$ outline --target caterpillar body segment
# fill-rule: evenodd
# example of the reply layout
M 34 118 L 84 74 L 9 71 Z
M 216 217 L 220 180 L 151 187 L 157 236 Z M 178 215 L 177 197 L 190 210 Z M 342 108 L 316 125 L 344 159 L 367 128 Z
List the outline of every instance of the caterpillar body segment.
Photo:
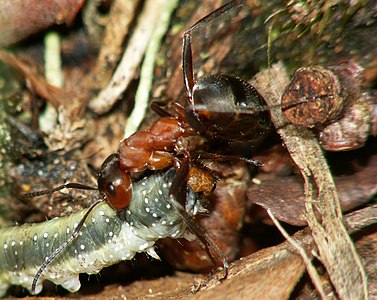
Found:
M 159 258 L 154 249 L 154 243 L 159 239 L 169 237 L 174 238 L 185 237 L 192 238 L 185 223 L 178 212 L 168 200 L 169 190 L 175 175 L 174 168 L 144 178 L 137 182 L 133 183 L 132 199 L 129 208 L 121 213 L 117 212 L 104 201 L 96 206 L 89 215 L 77 237 L 46 269 L 42 274 L 35 290 L 38 294 L 42 289 L 42 282 L 46 279 L 60 285 L 72 292 L 79 290 L 81 285 L 79 279 L 79 273 L 97 274 L 102 268 L 118 263 L 119 261 L 132 259 L 139 252 L 146 252 L 155 258 Z M 33 280 L 39 268 L 48 257 L 63 243 L 67 240 L 88 209 L 84 209 L 68 216 L 59 218 L 36 224 L 26 224 L 19 226 L 0 228 L 0 296 L 4 295 L 10 285 L 19 285 L 31 290 Z M 198 194 L 188 189 L 187 194 L 187 208 L 190 215 L 200 209 Z

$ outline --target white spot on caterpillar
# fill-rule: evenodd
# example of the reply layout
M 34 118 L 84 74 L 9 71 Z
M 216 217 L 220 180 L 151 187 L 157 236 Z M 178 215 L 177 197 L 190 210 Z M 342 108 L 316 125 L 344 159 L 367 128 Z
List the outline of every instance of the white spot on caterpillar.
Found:
M 68 226 L 66 230 L 67 234 L 71 233 L 70 232 L 70 228 Z
M 94 217 L 93 216 L 91 220 L 93 224 L 94 222 L 95 224 L 95 220 L 96 221 Z
M 162 190 L 159 189 L 158 192 L 161 196 L 163 194 Z
M 23 245 L 23 241 L 20 241 L 19 244 L 21 247 Z
M 16 252 L 15 250 L 14 255 L 16 255 L 17 257 L 18 253 L 17 250 Z
M 152 223 L 152 227 L 156 227 L 157 225 L 154 223 Z
M 145 210 L 145 211 L 149 213 L 150 212 L 150 208 L 146 207 Z
M 46 231 L 43 236 L 45 239 L 48 237 L 48 233 Z
M 156 213 L 153 213 L 152 216 L 156 218 L 158 217 Z
M 11 245 L 14 247 L 16 243 L 15 241 L 12 241 Z
M 44 244 L 47 246 L 45 247 L 49 247 L 49 243 Z
M 145 204 L 148 204 L 149 203 L 149 199 L 147 198 L 144 199 Z
M 58 237 L 58 233 L 55 233 L 54 236 L 54 238 L 57 238 Z
M 173 239 L 174 238 L 181 232 L 178 230 L 172 234 Z
M 112 235 L 113 237 L 113 232 L 111 230 L 109 233 L 110 238 Z
M 85 249 L 85 245 L 81 244 L 83 245 L 80 245 L 81 250 L 84 250 Z
M 127 214 L 130 215 L 131 215 L 131 211 L 129 210 L 127 210 Z
M 167 184 L 165 183 L 163 183 L 163 188 L 167 188 Z
M 162 225 L 166 225 L 166 221 L 164 219 L 161 223 Z
M 145 243 L 139 246 L 139 250 L 142 251 L 148 248 L 149 247 L 149 243 Z
M 33 240 L 36 241 L 37 241 L 38 238 L 37 235 L 34 235 Z
M 156 198 L 154 199 L 157 204 L 159 201 L 159 200 L 160 199 Z
M 105 220 L 108 224 L 110 220 L 109 219 L 109 218 L 106 218 Z
M 143 190 L 142 193 L 143 196 L 147 195 L 146 194 L 146 190 Z
M 74 226 L 72 227 L 77 228 L 78 227 L 78 223 L 74 223 Z
M 103 216 L 105 214 L 104 211 L 100 210 L 99 213 L 99 215 Z
M 166 204 L 166 208 L 169 209 L 171 208 L 171 206 L 168 202 L 168 204 Z

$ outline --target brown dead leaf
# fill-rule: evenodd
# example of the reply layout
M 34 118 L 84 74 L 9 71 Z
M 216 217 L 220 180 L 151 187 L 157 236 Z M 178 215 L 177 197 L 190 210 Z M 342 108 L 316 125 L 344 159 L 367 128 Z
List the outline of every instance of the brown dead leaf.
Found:
M 270 209 L 277 219 L 292 225 L 299 226 L 303 226 L 307 225 L 305 215 L 305 207 L 304 182 L 300 176 L 291 176 L 289 177 L 277 177 L 268 181 L 262 181 L 261 185 L 253 184 L 248 190 L 247 195 L 250 202 L 257 204 L 266 209 Z M 363 166 L 359 166 L 359 170 L 352 175 L 342 176 L 334 176 L 334 180 L 338 190 L 342 210 L 346 212 L 351 210 L 369 201 L 372 196 L 377 192 L 377 153 L 368 159 Z
M 72 23 L 76 15 L 81 8 L 85 1 L 86 0 L 24 0 L 22 1 L 7 0 L 1 1 L 0 22 L 1 33 L 0 38 L 0 46 L 6 46 L 17 42 L 52 25 L 65 23 L 69 25 Z
M 9 65 L 18 71 L 25 79 L 32 90 L 36 94 L 50 103 L 57 109 L 62 106 L 66 109 L 71 112 L 71 118 L 76 118 L 78 114 L 82 112 L 80 97 L 74 93 L 51 85 L 46 81 L 44 77 L 39 74 L 35 67 L 29 62 L 13 54 L 3 50 L 0 50 L 0 60 Z

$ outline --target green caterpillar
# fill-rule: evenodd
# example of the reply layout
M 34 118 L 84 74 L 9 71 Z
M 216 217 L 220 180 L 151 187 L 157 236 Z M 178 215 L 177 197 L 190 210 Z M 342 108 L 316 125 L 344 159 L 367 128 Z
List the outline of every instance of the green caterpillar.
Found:
M 153 257 L 159 259 L 154 249 L 155 240 L 168 237 L 175 238 L 191 236 L 187 230 L 187 226 L 175 207 L 168 201 L 169 190 L 175 175 L 174 168 L 147 177 L 133 184 L 133 196 L 129 208 L 122 213 L 117 212 L 104 201 L 96 206 L 89 214 L 77 238 L 50 264 L 44 270 L 34 292 L 40 293 L 42 289 L 42 281 L 46 279 L 62 286 L 72 292 L 79 290 L 81 285 L 79 279 L 79 273 L 97 274 L 102 268 L 118 263 L 119 261 L 132 259 L 139 252 L 146 252 Z M 2 228 L 0 230 L 0 296 L 4 296 L 10 285 L 20 285 L 31 291 L 33 280 L 40 267 L 51 254 L 71 236 L 72 232 L 78 225 L 88 209 L 84 209 L 69 216 L 58 218 L 41 223 Z M 198 194 L 188 189 L 187 194 L 186 211 L 190 215 L 199 210 L 200 206 Z

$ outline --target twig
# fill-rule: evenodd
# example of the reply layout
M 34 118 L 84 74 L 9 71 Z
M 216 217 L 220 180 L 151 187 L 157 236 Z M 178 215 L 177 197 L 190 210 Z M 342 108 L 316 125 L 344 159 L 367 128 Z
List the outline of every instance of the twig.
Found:
M 127 137 L 137 130 L 144 118 L 149 103 L 150 91 L 152 85 L 155 60 L 163 38 L 168 28 L 172 14 L 179 2 L 178 0 L 168 0 L 164 7 L 162 14 L 155 30 L 154 31 L 145 53 L 145 58 L 141 68 L 139 85 L 135 97 L 135 106 L 128 120 L 125 128 L 124 137 Z
M 89 107 L 98 114 L 102 114 L 110 110 L 115 103 L 122 95 L 133 78 L 134 78 L 144 54 L 146 48 L 156 25 L 159 21 L 164 8 L 165 0 L 147 0 L 140 15 L 136 26 L 121 60 L 113 76 L 107 86 L 100 92 L 98 96 L 91 100 Z
M 267 212 L 274 223 L 286 240 L 295 248 L 302 258 L 312 281 L 317 290 L 323 299 L 327 298 L 325 291 L 324 291 L 322 286 L 320 277 L 316 270 L 314 266 L 312 265 L 311 260 L 306 253 L 304 248 L 290 236 L 289 235 L 281 225 L 280 223 L 275 217 L 270 209 L 268 209 Z
M 103 38 L 100 45 L 101 46 L 95 68 L 93 74 L 92 88 L 98 90 L 99 90 L 106 86 L 110 79 L 122 54 L 122 45 L 130 30 L 131 25 L 136 13 L 140 0 L 130 0 L 126 1 L 122 0 L 113 1 L 108 17 L 108 20 L 103 34 Z M 92 40 L 98 40 L 98 30 L 94 30 L 97 32 L 92 33 Z M 89 30 L 94 27 L 93 22 L 86 26 Z M 95 5 L 95 9 L 93 13 L 98 13 L 98 9 Z M 94 6 L 88 2 L 86 7 Z
M 62 87 L 64 83 L 63 73 L 61 69 L 62 65 L 60 51 L 60 35 L 56 32 L 50 32 L 46 34 L 44 41 L 45 45 L 45 77 L 47 82 L 54 86 L 58 87 Z M 39 122 L 40 129 L 46 133 L 52 133 L 57 123 L 57 110 L 51 103 L 47 103 L 46 107 L 43 113 L 40 117 Z

